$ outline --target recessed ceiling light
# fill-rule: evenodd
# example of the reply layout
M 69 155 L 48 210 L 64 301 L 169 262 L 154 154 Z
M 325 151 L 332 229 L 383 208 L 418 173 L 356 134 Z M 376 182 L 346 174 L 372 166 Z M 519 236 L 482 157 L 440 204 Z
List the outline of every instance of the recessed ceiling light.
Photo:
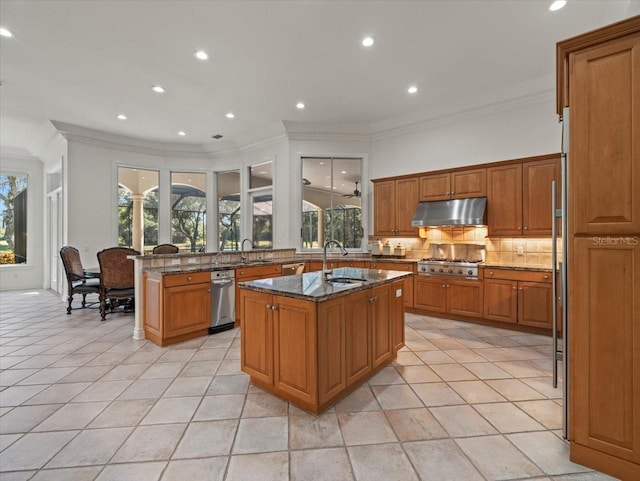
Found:
M 9 30 L 3 27 L 0 27 L 0 36 L 6 37 L 10 38 L 13 37 L 13 33 Z
M 127 116 L 123 114 L 117 114 L 117 119 L 122 120 L 127 120 Z
M 318 163 L 321 165 L 322 165 L 326 164 L 323 162 Z
M 231 112 L 229 112 L 225 114 L 226 118 L 231 119 L 235 118 L 235 115 Z
M 157 93 L 165 93 L 166 91 L 162 86 L 158 85 L 154 85 L 153 87 L 152 85 L 152 90 Z
M 345 174 L 348 172 L 344 170 L 340 172 L 342 173 L 340 174 Z
M 419 89 L 415 86 L 410 86 L 407 90 L 407 91 L 409 94 L 413 94 L 417 92 L 418 90 Z
M 184 131 L 179 131 L 178 134 L 180 136 L 186 136 L 186 132 Z
M 300 109 L 304 109 L 305 108 L 305 104 L 303 102 L 299 102 L 296 104 L 296 108 Z
M 556 11 L 562 8 L 566 5 L 567 1 L 565 0 L 554 0 L 549 7 L 549 10 L 552 11 Z
M 202 60 L 208 60 L 209 56 L 207 52 L 203 50 L 198 50 L 194 52 L 194 55 L 197 59 Z
M 365 47 L 369 47 L 373 45 L 374 44 L 374 40 L 372 37 L 368 36 L 362 40 L 362 45 Z

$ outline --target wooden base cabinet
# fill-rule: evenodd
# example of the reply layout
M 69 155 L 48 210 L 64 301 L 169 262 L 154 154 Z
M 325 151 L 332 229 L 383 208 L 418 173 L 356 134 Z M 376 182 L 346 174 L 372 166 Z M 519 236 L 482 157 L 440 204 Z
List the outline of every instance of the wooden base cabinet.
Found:
M 394 270 L 408 272 L 412 272 L 415 276 L 416 266 L 415 262 L 407 263 L 409 262 L 388 262 L 373 260 L 370 263 L 370 269 Z M 410 308 L 414 307 L 414 285 L 413 276 L 404 278 L 404 290 L 403 294 L 404 298 L 404 306 Z
M 483 282 L 479 280 L 454 279 L 432 276 L 423 276 L 417 275 L 414 281 L 414 306 L 419 309 L 440 313 L 449 313 L 469 317 L 483 317 Z
M 155 343 L 162 346 L 201 336 L 207 334 L 211 321 L 210 278 L 210 272 L 198 272 L 200 273 L 166 275 L 151 273 L 144 273 L 144 296 L 143 325 L 146 338 Z
M 246 282 L 255 280 L 275 277 L 279 277 L 282 272 L 282 267 L 279 263 L 275 265 L 253 266 L 247 267 L 243 267 L 235 269 L 235 302 L 236 326 L 238 326 L 242 315 L 241 311 L 243 307 L 240 301 L 240 289 L 237 282 Z
M 241 352 L 242 370 L 250 375 L 252 382 L 314 413 L 320 412 L 386 365 L 404 345 L 403 282 L 398 281 L 318 303 L 241 289 L 241 301 L 243 305 Z

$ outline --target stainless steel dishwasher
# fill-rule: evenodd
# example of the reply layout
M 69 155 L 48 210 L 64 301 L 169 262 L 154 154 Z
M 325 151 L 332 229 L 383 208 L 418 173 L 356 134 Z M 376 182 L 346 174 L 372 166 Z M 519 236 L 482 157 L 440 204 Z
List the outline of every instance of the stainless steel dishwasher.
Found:
M 235 319 L 235 272 L 232 268 L 227 270 L 220 270 L 211 272 L 211 325 L 209 329 L 210 334 L 230 329 L 234 327 Z

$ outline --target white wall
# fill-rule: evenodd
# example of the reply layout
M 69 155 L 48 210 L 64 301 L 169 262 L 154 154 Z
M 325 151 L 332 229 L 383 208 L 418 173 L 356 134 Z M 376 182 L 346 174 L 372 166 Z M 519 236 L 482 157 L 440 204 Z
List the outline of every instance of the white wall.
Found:
M 555 110 L 555 96 L 551 94 L 532 102 L 483 114 L 479 113 L 454 123 L 427 123 L 421 128 L 408 134 L 380 138 L 373 141 L 370 167 L 371 179 L 391 176 L 429 171 L 559 152 L 561 145 L 561 129 Z
M 43 196 L 44 187 L 43 178 L 43 166 L 40 160 L 27 154 L 11 152 L 4 150 L 0 153 L 0 170 L 6 173 L 28 174 L 27 197 L 27 231 L 28 235 L 27 244 L 27 263 L 23 265 L 6 265 L 0 266 L 0 290 L 43 288 L 43 282 L 44 222 L 43 207 L 44 203 Z

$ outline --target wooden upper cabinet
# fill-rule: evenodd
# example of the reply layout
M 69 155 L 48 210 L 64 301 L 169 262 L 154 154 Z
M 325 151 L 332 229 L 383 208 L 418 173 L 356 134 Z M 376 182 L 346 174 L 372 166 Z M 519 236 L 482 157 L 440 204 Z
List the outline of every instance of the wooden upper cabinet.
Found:
M 504 166 L 492 167 L 487 169 L 487 206 L 488 232 L 489 236 L 517 236 L 522 234 L 522 184 L 522 164 L 512 164 Z
M 486 196 L 486 168 L 480 168 L 478 169 L 468 169 L 446 173 L 426 175 L 420 177 L 420 201 L 446 200 L 459 198 L 480 197 Z
M 557 204 L 554 208 L 561 208 L 560 158 L 547 160 L 524 162 L 522 168 L 523 179 L 522 230 L 523 235 L 537 236 L 542 235 L 551 236 L 552 210 L 552 182 L 556 181 Z
M 419 177 L 411 177 L 395 180 L 374 182 L 374 234 L 381 236 L 416 236 L 418 232 L 417 228 L 411 226 L 411 221 L 419 202 Z
M 640 232 L 640 133 L 637 128 L 640 123 L 640 32 L 570 55 L 569 71 L 570 135 L 569 170 L 571 177 L 571 229 L 574 234 L 587 234 L 606 233 L 615 234 Z

